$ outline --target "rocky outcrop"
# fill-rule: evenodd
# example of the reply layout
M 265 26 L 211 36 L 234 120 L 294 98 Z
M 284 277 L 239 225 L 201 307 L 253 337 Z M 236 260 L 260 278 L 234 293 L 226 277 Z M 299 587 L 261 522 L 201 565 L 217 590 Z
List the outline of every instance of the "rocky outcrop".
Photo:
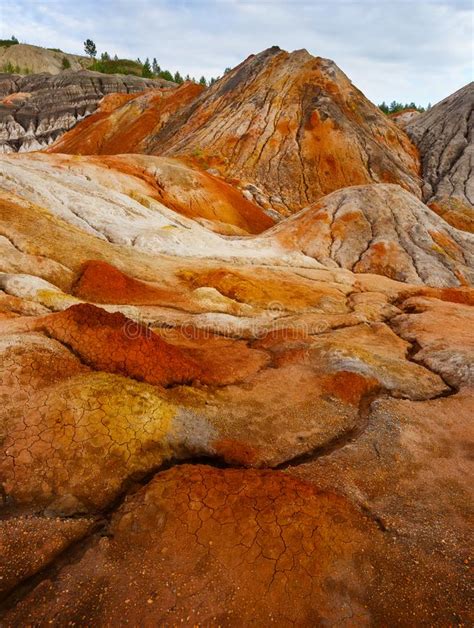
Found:
M 468 481 L 466 450 L 472 379 L 471 288 L 434 288 L 400 282 L 378 275 L 358 273 L 276 246 L 285 223 L 280 223 L 263 249 L 264 235 L 226 238 L 152 201 L 150 175 L 156 157 L 71 157 L 39 154 L 2 157 L 0 305 L 1 456 L 3 522 L 0 541 L 9 551 L 0 568 L 4 581 L 0 611 L 4 625 L 39 624 L 60 613 L 61 621 L 105 625 L 124 618 L 131 623 L 199 623 L 217 625 L 238 621 L 301 625 L 357 618 L 359 624 L 446 623 L 452 615 L 467 623 L 468 502 L 472 489 Z M 334 195 L 353 194 L 354 211 L 390 225 L 379 205 L 399 188 L 382 185 L 372 198 L 365 188 L 351 188 L 319 201 L 330 211 Z M 151 245 L 161 232 L 179 240 L 180 229 L 191 234 L 182 255 L 164 255 Z M 219 250 L 204 242 L 205 234 L 219 240 Z M 401 206 L 413 198 L 403 191 Z
M 448 623 L 452 616 L 466 616 L 454 601 L 462 595 L 467 602 L 467 584 L 457 591 L 453 582 L 438 579 L 450 564 L 449 559 L 440 557 L 441 566 L 434 574 L 428 570 L 428 554 L 411 547 L 410 540 L 400 540 L 394 531 L 385 532 L 371 516 L 331 489 L 322 491 L 315 483 L 298 479 L 287 473 L 232 469 L 218 469 L 201 465 L 184 465 L 161 473 L 122 505 L 103 533 L 77 561 L 66 565 L 57 578 L 50 578 L 28 594 L 6 618 L 8 623 L 39 624 L 54 609 L 65 623 L 78 623 L 82 615 L 96 625 L 119 623 L 125 617 L 136 625 L 266 625 L 271 622 L 278 626 L 335 624 L 365 626 L 390 621 L 390 625 L 430 622 L 430 610 L 440 624 Z M 413 571 L 425 576 L 415 584 Z M 376 567 L 386 565 L 383 575 Z M 370 464 L 378 470 L 370 455 Z M 348 583 L 356 583 L 355 591 Z
M 46 147 L 66 131 L 95 110 L 103 96 L 116 92 L 135 93 L 158 87 L 172 87 L 174 84 L 161 80 L 144 79 L 133 76 L 107 75 L 86 70 L 78 71 L 69 70 L 58 75 L 40 74 L 24 76 L 5 74 L 0 75 L 0 152 L 22 152 L 36 150 Z
M 404 130 L 409 123 L 413 123 L 420 114 L 420 112 L 416 109 L 405 109 L 395 113 L 389 115 L 390 119 L 398 126 Z
M 33 201 L 43 203 L 69 221 L 101 238 L 141 247 L 150 246 L 150 250 L 172 252 L 179 249 L 183 255 L 192 254 L 209 255 L 212 251 L 218 256 L 219 250 L 235 249 L 235 254 L 250 254 L 251 248 L 243 240 L 233 244 L 210 231 L 231 235 L 257 234 L 275 224 L 260 207 L 249 201 L 235 188 L 211 174 L 193 169 L 176 159 L 130 155 L 110 156 L 102 158 L 61 155 L 47 155 L 37 153 L 20 158 L 16 155 L 0 157 L 2 171 L 0 175 L 4 189 L 14 190 L 24 185 L 24 195 Z M 59 204 L 57 194 L 63 199 Z
M 474 216 L 474 83 L 471 82 L 407 124 L 406 131 L 420 151 L 423 179 L 423 199 L 455 226 L 471 230 Z
M 137 155 L 96 158 L 38 154 L 28 158 L 4 157 L 1 161 L 3 174 L 0 179 L 4 188 L 10 190 L 23 189 L 23 197 L 47 208 L 51 212 L 97 236 L 118 244 L 125 244 L 150 252 L 205 257 L 213 256 L 225 259 L 266 260 L 270 263 L 317 265 L 347 269 L 357 273 L 375 273 L 403 282 L 443 287 L 474 284 L 474 236 L 451 227 L 414 196 L 399 186 L 387 184 L 356 186 L 334 192 L 271 229 L 273 221 L 231 186 L 209 173 L 195 170 L 177 160 Z M 243 236 L 249 233 L 258 234 L 266 229 L 265 233 L 252 239 Z

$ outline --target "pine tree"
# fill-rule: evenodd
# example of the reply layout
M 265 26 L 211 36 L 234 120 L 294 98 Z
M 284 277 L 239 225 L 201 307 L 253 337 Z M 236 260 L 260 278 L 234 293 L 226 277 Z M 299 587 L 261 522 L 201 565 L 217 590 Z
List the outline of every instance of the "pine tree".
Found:
M 153 76 L 149 59 L 147 57 L 142 68 L 142 77 L 146 78 L 150 78 Z
M 84 49 L 87 55 L 91 57 L 91 58 L 95 58 L 97 54 L 97 51 L 95 43 L 90 39 L 87 39 L 84 43 Z
M 157 77 L 159 75 L 161 70 L 160 66 L 159 66 L 156 58 L 153 58 L 152 67 L 153 75 L 154 73 Z
M 110 61 L 110 56 L 107 52 L 103 52 L 101 55 L 101 60 L 104 61 Z
M 167 70 L 163 71 L 160 71 L 159 76 L 161 78 L 168 81 L 173 81 L 173 77 L 171 73 Z
M 183 83 L 183 79 L 179 72 L 180 71 L 176 71 L 175 76 L 174 74 L 174 79 L 173 79 L 175 83 L 181 84 Z
M 199 84 L 205 86 L 207 86 L 206 78 L 203 76 L 202 75 L 199 81 Z
M 114 57 L 115 58 L 112 60 L 117 61 L 119 60 L 117 54 L 115 54 Z

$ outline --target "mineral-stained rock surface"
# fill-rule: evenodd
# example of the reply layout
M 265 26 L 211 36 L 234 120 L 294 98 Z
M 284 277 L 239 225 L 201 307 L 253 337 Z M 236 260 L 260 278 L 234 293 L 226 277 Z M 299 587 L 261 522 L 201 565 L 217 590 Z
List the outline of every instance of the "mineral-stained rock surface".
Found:
M 424 200 L 453 225 L 468 231 L 473 231 L 474 211 L 474 82 L 472 82 L 423 113 L 416 117 L 406 125 L 406 131 L 413 141 L 419 148 L 422 166 Z
M 145 79 L 134 76 L 107 75 L 85 70 L 75 71 L 69 70 L 57 75 L 43 73 L 24 76 L 7 74 L 0 74 L 0 152 L 22 152 L 36 150 L 46 147 L 71 127 L 94 111 L 103 96 L 119 92 L 128 94 L 159 87 L 171 87 L 175 84 L 166 81 Z
M 415 197 L 397 186 L 380 184 L 347 188 L 331 194 L 268 231 L 264 237 L 275 239 L 291 251 L 297 249 L 326 265 L 336 262 L 338 266 L 351 269 L 355 272 L 372 272 L 399 280 L 432 285 L 448 285 L 472 284 L 474 277 L 472 269 L 474 264 L 474 240 L 472 236 L 452 228 Z
M 117 96 L 113 94 L 103 98 L 97 112 L 91 116 L 82 124 L 77 125 L 73 130 L 50 147 L 49 152 L 76 154 L 104 154 L 143 153 L 151 137 L 158 133 L 172 115 L 177 113 L 196 98 L 203 90 L 202 86 L 188 81 L 178 88 L 148 90 L 143 94 Z
M 419 603 L 418 588 L 405 584 L 401 591 L 394 591 L 390 576 L 400 577 L 422 561 L 419 572 L 424 572 L 426 557 L 403 547 L 399 539 L 383 532 L 367 513 L 355 508 L 348 499 L 330 491 L 322 491 L 280 472 L 224 470 L 201 466 L 182 466 L 161 474 L 120 508 L 109 525 L 106 536 L 97 539 L 79 561 L 65 568 L 57 580 L 44 582 L 22 600 L 6 620 L 35 625 L 46 617 L 66 623 L 92 622 L 97 624 L 121 622 L 124 616 L 141 625 L 185 623 L 189 625 L 292 625 L 323 625 L 330 622 L 340 625 L 368 625 L 372 619 L 385 620 L 383 605 L 403 598 L 405 618 L 417 622 L 429 621 L 429 616 Z M 453 616 L 448 594 L 439 586 L 431 594 L 434 600 L 439 588 L 448 608 L 441 608 L 437 618 L 448 620 Z M 388 567 L 381 580 L 374 566 L 383 563 Z M 52 607 L 56 615 L 48 615 Z
M 472 501 L 473 319 L 473 235 L 454 228 L 402 186 L 365 180 L 315 200 L 302 211 L 276 224 L 231 178 L 200 169 L 200 157 L 136 154 L 90 155 L 34 153 L 0 157 L 0 624 L 5 627 L 54 625 L 319 626 L 466 626 L 472 623 L 469 605 L 469 518 Z M 194 114 L 188 110 L 221 92 L 240 89 L 235 109 L 254 107 L 247 92 L 263 71 L 271 86 L 285 64 L 294 64 L 297 86 L 302 59 L 317 85 L 330 66 L 305 54 L 271 50 L 246 62 L 201 96 L 190 84 L 170 92 L 109 96 L 91 120 L 64 137 L 64 145 L 80 153 L 90 139 L 91 152 L 130 139 L 136 151 L 180 118 L 186 127 Z M 366 134 L 371 112 L 366 109 L 355 131 L 343 121 L 320 155 Z M 407 184 L 407 139 L 397 131 L 401 144 L 382 149 Z M 355 90 L 336 68 L 323 100 L 340 90 Z M 216 139 L 223 130 L 218 107 L 201 122 L 210 131 L 214 115 Z M 293 111 L 290 98 L 279 112 L 299 122 L 306 110 Z M 282 168 L 291 157 L 290 144 L 282 144 Z M 257 159 L 255 171 L 250 185 L 263 185 Z M 256 112 L 248 132 L 262 133 Z M 303 161 L 296 173 L 308 173 Z
M 284 215 L 301 208 L 333 190 L 350 185 L 378 182 L 396 183 L 419 195 L 418 164 L 417 152 L 403 132 L 362 95 L 332 61 L 312 56 L 304 50 L 288 53 L 275 47 L 249 58 L 196 98 L 139 143 L 146 153 L 184 156 L 204 166 L 214 168 L 231 179 L 237 179 L 246 192 L 265 207 L 271 207 Z M 93 139 L 99 128 L 95 125 L 89 126 L 86 121 L 52 150 L 78 153 L 107 152 L 107 144 L 102 147 Z M 135 152 L 136 140 L 118 127 L 119 120 L 137 118 L 137 101 L 133 101 L 117 112 L 110 114 L 105 127 L 116 125 L 110 152 Z M 145 135 L 146 127 L 141 125 L 141 134 Z M 151 105 L 142 99 L 143 108 Z
M 48 156 L 38 153 L 23 158 L 16 156 L 0 157 L 2 168 L 0 175 L 4 189 L 14 190 L 24 186 L 23 197 L 43 204 L 68 221 L 100 237 L 152 250 L 173 251 L 178 247 L 183 254 L 190 253 L 208 255 L 210 251 L 203 246 L 206 242 L 213 247 L 242 249 L 241 254 L 251 255 L 251 248 L 243 241 L 232 244 L 208 231 L 210 230 L 229 235 L 259 233 L 275 223 L 259 206 L 245 198 L 242 193 L 221 179 L 209 173 L 196 170 L 175 159 L 134 155 L 100 158 L 82 158 L 65 155 Z M 201 238 L 194 238 L 194 230 L 200 231 Z M 62 203 L 57 203 L 57 193 L 61 195 Z

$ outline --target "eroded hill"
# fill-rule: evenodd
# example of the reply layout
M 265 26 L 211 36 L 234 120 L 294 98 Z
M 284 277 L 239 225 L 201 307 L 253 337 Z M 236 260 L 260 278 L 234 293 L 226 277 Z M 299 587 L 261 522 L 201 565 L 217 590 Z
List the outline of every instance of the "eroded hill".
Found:
M 237 182 L 264 207 L 286 215 L 341 187 L 377 182 L 398 183 L 415 194 L 421 194 L 418 173 L 419 166 L 417 152 L 404 133 L 362 95 L 332 61 L 312 56 L 304 50 L 288 53 L 277 48 L 271 48 L 257 55 L 253 55 L 183 107 L 179 108 L 159 130 L 150 134 L 145 126 L 141 129 L 140 152 L 183 157 L 207 168 L 215 169 L 226 177 Z M 78 126 L 72 139 L 71 152 L 91 151 L 92 135 L 101 136 L 101 128 Z M 135 146 L 117 124 L 112 134 L 116 139 L 111 152 L 131 152 Z M 134 103 L 123 105 L 120 115 L 130 117 L 138 115 Z M 51 150 L 69 153 L 67 137 Z M 95 150 L 99 153 L 108 151 L 106 145 Z

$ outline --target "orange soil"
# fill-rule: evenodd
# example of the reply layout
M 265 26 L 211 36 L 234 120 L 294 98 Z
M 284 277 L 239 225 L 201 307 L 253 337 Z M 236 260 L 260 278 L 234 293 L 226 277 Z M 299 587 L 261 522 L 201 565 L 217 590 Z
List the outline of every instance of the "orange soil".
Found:
M 136 279 L 127 275 L 105 261 L 91 260 L 85 263 L 80 276 L 73 290 L 73 294 L 82 299 L 98 303 L 141 305 L 148 305 L 169 304 L 174 305 L 183 304 L 185 300 L 184 296 L 179 294 L 177 289 L 172 290 L 158 287 Z

